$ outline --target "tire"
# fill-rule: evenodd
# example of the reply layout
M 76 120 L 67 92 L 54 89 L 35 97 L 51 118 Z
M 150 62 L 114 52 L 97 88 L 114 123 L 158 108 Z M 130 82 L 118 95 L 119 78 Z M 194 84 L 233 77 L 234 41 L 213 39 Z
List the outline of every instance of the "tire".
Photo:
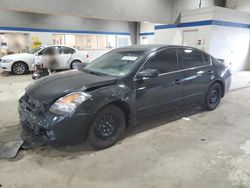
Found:
M 210 87 L 208 91 L 204 102 L 203 107 L 206 110 L 211 111 L 217 108 L 217 107 L 220 103 L 222 95 L 222 88 L 220 84 L 219 83 L 215 83 L 211 86 Z
M 28 68 L 26 64 L 22 62 L 17 62 L 13 64 L 12 67 L 12 72 L 17 75 L 21 75 L 25 74 L 28 70 Z
M 82 62 L 78 60 L 73 60 L 75 61 L 72 61 L 70 65 L 70 69 L 78 69 L 76 68 L 78 67 L 73 64 L 77 64 Z
M 126 124 L 125 115 L 122 110 L 118 107 L 114 105 L 109 105 L 105 107 L 100 111 L 98 113 L 94 119 L 91 123 L 89 128 L 88 131 L 87 140 L 89 143 L 93 148 L 98 150 L 107 148 L 112 146 L 118 141 L 125 131 Z

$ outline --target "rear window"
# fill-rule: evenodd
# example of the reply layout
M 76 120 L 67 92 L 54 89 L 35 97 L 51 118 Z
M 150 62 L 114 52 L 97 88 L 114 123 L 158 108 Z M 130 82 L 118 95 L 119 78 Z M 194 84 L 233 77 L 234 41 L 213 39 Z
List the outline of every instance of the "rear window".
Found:
M 203 54 L 204 64 L 207 65 L 211 65 L 211 59 L 209 55 L 203 53 L 202 56 Z
M 196 67 L 203 66 L 204 64 L 202 53 L 200 51 L 192 49 L 183 49 L 181 55 L 182 53 L 182 57 L 183 69 L 191 68 Z

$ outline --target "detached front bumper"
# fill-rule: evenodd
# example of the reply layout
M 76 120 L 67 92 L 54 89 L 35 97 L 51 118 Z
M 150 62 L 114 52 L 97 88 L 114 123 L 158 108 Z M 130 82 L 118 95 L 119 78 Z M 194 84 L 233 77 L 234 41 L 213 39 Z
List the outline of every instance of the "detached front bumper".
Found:
M 18 110 L 21 122 L 23 129 L 23 135 L 22 133 L 23 140 L 28 142 L 31 140 L 44 143 L 56 143 L 67 142 L 79 137 L 84 138 L 86 134 L 89 124 L 94 115 L 92 114 L 86 114 L 80 115 L 76 114 L 65 116 L 57 116 L 49 112 L 44 114 L 40 111 L 38 112 L 28 108 L 26 105 L 20 102 Z

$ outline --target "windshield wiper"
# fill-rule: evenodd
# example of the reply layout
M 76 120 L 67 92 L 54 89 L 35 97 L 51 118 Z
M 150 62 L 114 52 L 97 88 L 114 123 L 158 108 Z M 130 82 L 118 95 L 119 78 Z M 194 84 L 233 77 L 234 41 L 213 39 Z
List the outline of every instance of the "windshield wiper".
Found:
M 91 74 L 101 76 L 110 76 L 108 74 L 97 72 L 86 69 L 83 69 L 83 71 L 88 73 Z

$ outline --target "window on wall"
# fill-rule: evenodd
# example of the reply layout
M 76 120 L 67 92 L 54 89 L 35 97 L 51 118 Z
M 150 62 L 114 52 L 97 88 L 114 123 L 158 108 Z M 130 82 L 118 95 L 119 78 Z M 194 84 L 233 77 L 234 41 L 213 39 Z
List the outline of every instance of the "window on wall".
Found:
M 129 46 L 130 44 L 130 38 L 126 37 L 122 37 L 118 36 L 117 39 L 117 47 Z
M 109 49 L 116 48 L 116 41 L 117 37 L 115 36 L 109 35 L 111 36 L 107 36 L 107 42 L 106 49 Z
M 106 49 L 107 45 L 107 36 L 99 35 L 98 38 L 98 49 Z
M 97 36 L 95 35 L 86 35 L 87 46 L 86 44 L 85 49 L 97 49 Z
M 29 44 L 28 39 L 28 34 L 24 33 L 0 33 L 0 57 L 6 55 L 10 54 L 23 52 L 27 52 L 29 47 L 28 44 Z
M 71 46 L 72 47 L 76 47 L 76 35 L 65 35 L 65 45 Z
M 60 34 L 57 34 L 53 35 L 53 44 L 56 45 L 64 45 L 65 44 L 64 35 Z
M 67 45 L 71 47 L 73 47 L 80 50 L 98 50 L 111 49 L 119 47 L 127 46 L 131 44 L 129 36 L 125 36 L 105 35 L 77 35 L 65 34 L 67 35 L 61 34 L 54 34 L 53 37 L 53 41 L 55 45 Z

